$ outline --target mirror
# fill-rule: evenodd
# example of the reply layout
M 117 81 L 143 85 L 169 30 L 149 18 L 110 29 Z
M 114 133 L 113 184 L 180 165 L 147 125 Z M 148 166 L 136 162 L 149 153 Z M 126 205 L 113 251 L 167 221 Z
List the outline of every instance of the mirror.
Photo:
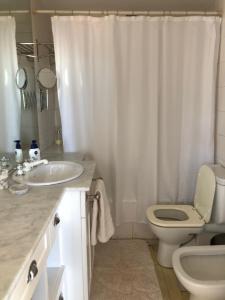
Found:
M 53 88 L 56 84 L 56 76 L 53 71 L 47 68 L 42 68 L 38 73 L 37 79 L 41 87 L 46 88 L 44 89 L 49 89 Z
M 38 114 L 38 110 L 36 92 L 35 60 L 34 57 L 33 33 L 32 24 L 32 17 L 30 13 L 31 4 L 30 0 L 17 1 L 13 0 L 8 1 L 0 0 L 0 10 L 3 11 L 11 10 L 20 11 L 26 11 L 29 13 L 13 13 L 11 14 L 15 21 L 16 38 L 17 66 L 17 72 L 12 74 L 11 80 L 15 82 L 15 93 L 18 95 L 20 107 L 20 115 L 18 119 L 20 118 L 20 128 L 18 128 L 19 135 L 14 138 L 10 137 L 8 143 L 12 144 L 10 151 L 13 151 L 14 147 L 13 140 L 20 138 L 23 149 L 29 148 L 32 140 L 34 139 L 39 141 Z M 4 49 L 2 46 L 2 53 L 0 50 L 0 62 L 5 57 Z M 11 53 L 12 60 L 15 63 L 16 58 Z M 0 138 L 6 141 L 6 138 L 1 135 Z M 6 14 L 0 14 L 2 16 L 10 14 L 4 13 Z M 11 112 L 10 116 L 15 119 Z M 3 146 L 0 150 L 5 151 Z M 12 49 L 12 53 L 15 53 L 14 49 Z
M 19 15 L 20 14 L 16 15 L 15 14 L 16 26 L 17 58 L 18 60 L 18 70 L 16 74 L 16 87 L 20 90 L 21 104 L 21 144 L 24 149 L 28 149 L 30 146 L 32 140 L 39 140 L 38 117 L 37 99 L 36 95 L 35 64 L 34 57 L 32 57 L 34 50 L 32 28 L 31 23 L 31 19 L 30 15 L 25 14 Z M 24 34 L 24 27 L 26 23 L 26 34 Z
M 20 137 L 23 149 L 29 148 L 32 140 L 37 140 L 41 150 L 52 151 L 49 148 L 53 147 L 53 151 L 61 151 L 53 145 L 63 144 L 59 136 L 61 132 L 61 124 L 57 92 L 55 69 L 55 60 L 51 22 L 50 15 L 34 14 L 29 12 L 36 8 L 42 4 L 29 0 L 18 1 L 16 0 L 0 0 L 0 11 L 6 15 L 10 14 L 6 11 L 15 11 L 10 13 L 15 18 L 16 28 L 16 39 L 17 49 L 18 71 L 12 75 L 12 79 L 15 83 L 15 92 L 20 96 L 21 116 Z M 4 51 L 0 53 L 0 62 L 4 52 Z M 0 136 L 0 139 L 5 140 L 4 136 Z M 13 120 L 9 120 L 10 125 Z M 14 139 L 10 138 L 10 142 Z
M 27 74 L 25 69 L 24 68 L 20 68 L 17 70 L 16 77 L 16 84 L 19 89 L 25 89 L 27 85 Z
M 25 96 L 24 90 L 26 89 L 28 81 L 27 74 L 25 68 L 20 68 L 17 70 L 16 77 L 16 84 L 19 89 L 20 89 L 20 93 L 21 99 L 23 106 L 24 110 L 28 108 L 27 99 L 26 94 Z
M 38 73 L 37 78 L 40 88 L 40 105 L 41 111 L 42 111 L 49 108 L 49 98 L 48 89 L 51 89 L 55 87 L 56 83 L 56 77 L 54 73 L 51 69 L 47 68 L 42 68 Z

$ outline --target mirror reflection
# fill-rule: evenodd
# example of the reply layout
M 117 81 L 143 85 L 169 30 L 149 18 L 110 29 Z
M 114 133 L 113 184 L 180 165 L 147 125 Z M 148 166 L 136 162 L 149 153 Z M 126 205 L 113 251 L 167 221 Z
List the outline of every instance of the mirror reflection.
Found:
M 45 110 L 43 109 L 48 109 L 49 105 L 49 97 L 48 90 L 54 88 L 56 84 L 56 78 L 55 74 L 51 69 L 47 68 L 44 68 L 40 69 L 37 76 L 37 80 L 39 84 L 40 90 L 40 99 L 41 111 Z
M 31 2 L 28 0 L 17 1 L 13 0 L 8 1 L 0 0 L 0 19 L 4 18 L 14 19 L 14 28 L 12 25 L 11 39 L 14 40 L 7 51 L 5 44 L 0 42 L 0 72 L 5 75 L 0 78 L 0 103 L 4 117 L 0 115 L 0 134 L 1 138 L 0 147 L 0 152 L 14 152 L 14 140 L 21 140 L 22 149 L 29 149 L 32 140 L 37 140 L 41 150 L 45 150 L 56 145 L 62 144 L 61 139 L 61 123 L 58 102 L 56 81 L 54 52 L 52 32 L 50 20 L 50 16 L 44 16 L 31 14 Z M 0 20 L 0 25 L 5 34 L 8 34 L 9 26 L 6 25 L 7 31 Z M 14 11 L 14 13 L 7 13 L 7 11 Z M 6 53 L 8 53 L 8 57 L 6 59 Z
M 44 68 L 40 70 L 37 77 L 39 83 L 43 88 L 48 89 L 53 88 L 55 86 L 56 82 L 56 77 L 53 71 L 47 68 Z
M 15 33 L 16 24 L 14 18 L 10 16 L 1 16 L 0 21 L 0 109 L 0 137 L 1 135 L 0 144 L 0 152 L 6 152 L 13 151 L 13 141 L 20 138 L 20 133 L 21 105 L 19 89 L 16 88 L 15 79 L 16 72 L 18 68 L 16 48 Z
M 27 74 L 25 69 L 24 68 L 20 68 L 17 70 L 16 77 L 16 84 L 19 89 L 25 89 L 27 85 Z
M 35 83 L 35 65 L 33 53 L 33 40 L 30 15 L 25 14 L 21 15 L 15 16 L 16 20 L 16 24 L 17 32 L 16 36 L 17 48 L 18 65 L 18 69 L 16 77 L 16 86 L 20 89 L 21 111 L 21 134 L 20 138 L 23 148 L 28 148 L 30 144 L 32 139 L 38 139 L 38 131 L 37 108 L 36 90 Z M 27 33 L 25 35 L 22 31 L 22 21 L 25 22 L 26 26 Z

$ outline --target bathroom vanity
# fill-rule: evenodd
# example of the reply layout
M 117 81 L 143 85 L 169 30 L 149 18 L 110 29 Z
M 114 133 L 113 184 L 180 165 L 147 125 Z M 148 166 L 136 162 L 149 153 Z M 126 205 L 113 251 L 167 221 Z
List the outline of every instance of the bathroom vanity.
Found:
M 25 299 L 42 300 L 54 300 L 58 299 L 75 300 L 87 300 L 89 296 L 93 258 L 93 250 L 90 244 L 90 215 L 91 205 L 87 198 L 87 193 L 90 189 L 95 168 L 95 162 L 79 161 L 84 168 L 83 174 L 78 178 L 69 182 L 50 186 L 30 187 L 29 192 L 21 196 L 12 195 L 7 189 L 0 192 L 0 299 L 19 300 Z M 48 154 L 48 160 L 77 161 L 78 157 L 74 154 Z

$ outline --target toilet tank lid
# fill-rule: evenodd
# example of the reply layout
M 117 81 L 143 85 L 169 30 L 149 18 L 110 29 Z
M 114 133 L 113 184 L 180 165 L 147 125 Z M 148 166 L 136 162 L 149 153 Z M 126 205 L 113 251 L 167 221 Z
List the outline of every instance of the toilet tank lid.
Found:
M 215 175 L 216 179 L 216 183 L 220 185 L 225 185 L 225 167 L 221 166 L 223 165 L 217 164 L 213 164 L 209 165 L 213 171 Z

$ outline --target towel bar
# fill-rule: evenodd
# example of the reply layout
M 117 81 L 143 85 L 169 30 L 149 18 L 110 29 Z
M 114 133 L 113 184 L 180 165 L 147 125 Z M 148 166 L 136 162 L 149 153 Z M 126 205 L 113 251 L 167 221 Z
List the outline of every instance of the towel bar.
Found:
M 87 199 L 90 201 L 100 200 L 101 194 L 100 196 L 100 192 L 97 191 L 95 194 L 87 194 Z M 95 177 L 97 178 L 93 178 L 92 181 L 103 180 L 103 178 L 101 177 Z
M 87 200 L 90 201 L 100 200 L 101 196 L 100 192 L 97 191 L 95 194 L 87 194 Z
M 92 181 L 103 180 L 103 178 L 101 177 L 95 177 L 97 178 L 93 178 Z

